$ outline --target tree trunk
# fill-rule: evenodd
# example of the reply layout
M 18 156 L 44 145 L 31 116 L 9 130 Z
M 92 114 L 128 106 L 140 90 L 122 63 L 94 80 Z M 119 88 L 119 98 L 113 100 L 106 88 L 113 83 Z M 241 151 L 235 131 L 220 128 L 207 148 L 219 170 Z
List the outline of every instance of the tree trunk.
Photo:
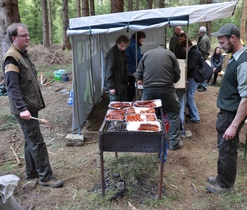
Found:
M 6 53 L 10 46 L 10 42 L 7 36 L 6 31 L 9 26 L 10 25 L 14 22 L 19 22 L 21 21 L 20 18 L 18 6 L 18 0 L 1 0 L 0 3 L 0 46 L 0 66 L 1 66 L 3 59 L 4 54 Z M 1 71 L 0 70 L 1 73 L 0 74 L 3 72 Z
M 48 0 L 48 17 L 49 25 L 48 23 L 49 31 L 49 41 L 48 41 L 50 44 L 51 46 L 52 42 L 52 24 L 53 26 L 52 19 L 52 11 L 51 4 L 51 0 Z
M 89 5 L 88 0 L 82 0 L 82 16 L 89 16 Z
M 136 0 L 136 10 L 139 10 L 139 0 Z
M 90 0 L 90 15 L 93 16 L 95 15 L 95 9 L 94 0 Z
M 243 2 L 241 20 L 240 33 L 240 37 L 245 43 L 246 45 L 247 43 L 247 32 L 246 28 L 247 20 L 246 22 L 247 12 L 247 1 L 245 0 Z
M 124 7 L 123 0 L 111 0 L 111 13 L 123 12 L 124 11 Z
M 76 11 L 77 17 L 81 17 L 81 1 L 80 0 L 76 0 Z
M 211 21 L 207 21 L 209 22 L 200 23 L 200 26 L 204 26 L 202 25 L 206 26 L 207 30 L 207 33 L 210 38 L 211 30 Z M 200 4 L 211 4 L 212 2 L 212 0 L 200 0 Z
M 128 11 L 133 11 L 133 0 L 128 0 L 128 6 L 127 4 Z
M 159 0 L 159 8 L 164 8 L 165 5 L 164 0 Z
M 43 29 L 43 45 L 45 48 L 49 48 L 51 45 L 49 37 L 50 37 L 49 32 L 49 26 L 48 9 L 47 0 L 41 0 L 42 12 Z
M 63 10 L 62 8 L 63 15 L 62 13 L 63 21 L 63 48 L 62 48 L 63 50 L 68 49 L 70 50 L 71 49 L 71 45 L 69 39 L 69 37 L 67 35 L 67 29 L 69 25 L 68 10 L 68 0 L 63 0 Z
M 152 9 L 152 6 L 153 0 L 148 0 L 148 9 Z

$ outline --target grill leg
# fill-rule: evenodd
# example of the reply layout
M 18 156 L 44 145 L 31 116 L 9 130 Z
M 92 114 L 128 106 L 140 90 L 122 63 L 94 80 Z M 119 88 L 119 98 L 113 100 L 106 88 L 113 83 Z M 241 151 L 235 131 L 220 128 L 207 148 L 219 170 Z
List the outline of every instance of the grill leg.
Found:
M 164 148 L 165 142 L 164 136 L 162 136 L 161 139 L 161 147 L 160 162 L 160 167 L 159 178 L 158 193 L 158 200 L 162 199 L 161 198 L 162 190 L 163 176 L 164 160 L 164 150 L 167 148 Z
M 103 156 L 103 152 L 104 151 L 100 150 L 100 160 L 101 174 L 101 178 L 102 192 L 102 196 L 106 195 L 105 194 L 105 187 L 104 172 L 104 163 Z
M 246 158 L 247 148 L 247 132 L 246 134 L 246 138 L 245 147 L 244 154 L 244 158 Z

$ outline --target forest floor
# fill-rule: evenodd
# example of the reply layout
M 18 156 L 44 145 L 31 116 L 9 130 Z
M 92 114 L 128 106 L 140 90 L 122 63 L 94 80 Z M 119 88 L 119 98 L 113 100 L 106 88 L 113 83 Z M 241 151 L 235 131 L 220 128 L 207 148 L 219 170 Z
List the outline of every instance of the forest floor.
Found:
M 83 130 L 85 141 L 83 146 L 71 147 L 66 146 L 66 135 L 72 133 L 72 107 L 66 104 L 72 84 L 71 80 L 67 82 L 56 81 L 46 86 L 40 86 L 47 106 L 39 114 L 40 118 L 49 119 L 49 124 L 41 124 L 41 129 L 46 142 L 52 167 L 56 177 L 64 181 L 64 188 L 54 189 L 37 185 L 37 180 L 28 182 L 24 179 L 25 171 L 25 164 L 23 150 L 24 138 L 19 126 L 9 115 L 8 98 L 1 95 L 0 100 L 0 175 L 14 174 L 21 178 L 14 196 L 21 204 L 25 210 L 30 209 L 50 210 L 57 209 L 67 210 L 76 209 L 132 209 L 199 209 L 247 209 L 246 161 L 243 157 L 246 131 L 246 124 L 242 129 L 240 136 L 240 141 L 237 178 L 235 186 L 235 194 L 217 195 L 208 193 L 205 188 L 207 184 L 206 180 L 208 176 L 212 176 L 216 174 L 218 151 L 216 145 L 216 132 L 215 127 L 217 111 L 216 102 L 220 81 L 219 77 L 216 86 L 209 86 L 206 92 L 197 92 L 195 98 L 201 118 L 200 124 L 186 124 L 186 128 L 192 132 L 192 137 L 188 139 L 183 139 L 184 147 L 176 151 L 168 151 L 167 161 L 164 165 L 162 199 L 157 201 L 157 192 L 159 164 L 157 160 L 157 154 L 135 153 L 119 153 L 116 159 L 113 153 L 104 152 L 106 172 L 111 188 L 107 188 L 106 197 L 101 197 L 101 185 L 98 132 L 107 110 L 108 99 L 105 94 L 89 118 Z M 120 173 L 128 190 L 123 196 L 113 197 L 116 192 L 115 181 L 116 173 Z M 19 165 L 11 147 L 13 148 L 19 159 Z M 60 57 L 60 61 L 65 59 Z

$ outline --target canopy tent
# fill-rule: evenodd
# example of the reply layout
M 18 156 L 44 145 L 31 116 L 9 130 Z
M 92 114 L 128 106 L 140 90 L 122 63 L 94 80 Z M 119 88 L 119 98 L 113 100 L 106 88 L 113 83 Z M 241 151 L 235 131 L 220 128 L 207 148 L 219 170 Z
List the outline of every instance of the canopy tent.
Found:
M 238 1 L 219 3 L 199 5 L 145 10 L 117 13 L 103 15 L 75 18 L 69 19 L 69 27 L 66 35 L 71 36 L 73 59 L 73 86 L 74 94 L 73 117 L 73 130 L 78 129 L 78 133 L 83 126 L 94 107 L 102 95 L 103 91 L 103 76 L 104 58 L 107 51 L 113 46 L 118 35 L 125 34 L 130 37 L 135 31 L 145 31 L 146 35 L 142 48 L 143 54 L 148 50 L 158 46 L 160 44 L 165 44 L 166 27 L 176 25 L 187 26 L 194 23 L 210 21 L 227 17 L 232 15 Z

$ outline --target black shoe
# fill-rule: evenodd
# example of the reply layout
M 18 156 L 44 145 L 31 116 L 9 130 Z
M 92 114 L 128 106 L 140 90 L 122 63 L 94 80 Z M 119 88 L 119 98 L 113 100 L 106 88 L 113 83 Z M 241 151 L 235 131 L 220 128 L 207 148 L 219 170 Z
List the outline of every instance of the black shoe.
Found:
M 25 178 L 26 180 L 39 178 L 38 172 L 37 174 L 25 175 Z
M 191 118 L 190 114 L 186 114 L 185 117 L 189 119 Z
M 63 187 L 63 181 L 61 180 L 57 180 L 57 179 L 53 177 L 51 178 L 47 181 L 39 181 L 39 183 L 40 185 L 49 187 L 54 188 L 58 188 Z
M 186 123 L 188 123 L 199 124 L 200 122 L 200 120 L 196 120 L 186 119 Z

